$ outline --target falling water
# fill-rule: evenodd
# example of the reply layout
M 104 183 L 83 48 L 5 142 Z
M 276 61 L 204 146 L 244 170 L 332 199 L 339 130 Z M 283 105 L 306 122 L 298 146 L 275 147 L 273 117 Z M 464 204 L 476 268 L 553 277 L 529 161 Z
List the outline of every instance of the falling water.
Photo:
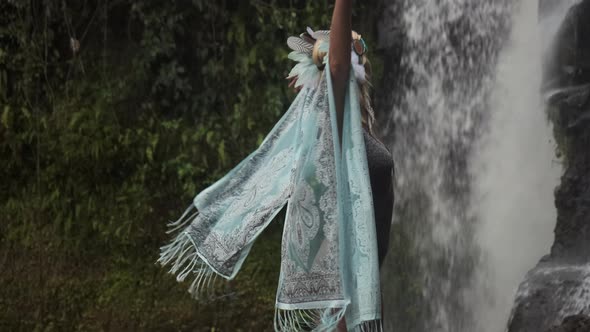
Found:
M 495 89 L 492 96 L 487 134 L 482 138 L 470 164 L 474 180 L 474 203 L 472 207 L 479 222 L 476 232 L 477 242 L 483 253 L 478 269 L 472 297 L 479 331 L 496 332 L 504 330 L 513 302 L 516 289 L 528 270 L 534 267 L 541 257 L 549 252 L 553 240 L 556 212 L 553 201 L 553 190 L 557 186 L 561 168 L 555 160 L 555 148 L 551 139 L 553 135 L 545 114 L 543 102 L 540 94 L 543 54 L 553 37 L 561 20 L 553 17 L 539 21 L 538 0 L 523 0 L 517 9 L 509 42 L 501 54 L 497 69 Z
M 386 322 L 386 330 L 422 331 L 473 332 L 475 325 L 473 308 L 467 299 L 473 283 L 480 254 L 479 246 L 474 240 L 477 216 L 471 207 L 473 186 L 468 164 L 478 138 L 486 131 L 490 98 L 494 87 L 494 74 L 499 52 L 509 31 L 512 1 L 490 0 L 481 1 L 465 0 L 434 1 L 428 0 L 406 0 L 404 11 L 405 48 L 402 58 L 400 84 L 405 87 L 399 101 L 391 113 L 390 127 L 385 129 L 387 136 L 392 138 L 393 151 L 396 162 L 396 202 L 395 220 L 411 231 L 413 249 L 419 258 L 419 270 L 412 275 L 422 292 L 419 296 L 419 323 L 409 327 L 402 317 L 394 316 Z M 393 303 L 394 310 L 404 310 Z
M 545 22 L 541 25 L 543 33 L 539 35 L 537 0 L 506 1 L 500 0 L 452 0 L 446 1 L 406 0 L 404 4 L 403 27 L 405 39 L 398 86 L 403 87 L 384 132 L 390 138 L 396 162 L 396 199 L 395 222 L 410 233 L 412 249 L 420 259 L 417 271 L 409 272 L 422 291 L 415 302 L 389 303 L 392 310 L 403 310 L 406 303 L 419 304 L 418 322 L 409 327 L 402 317 L 386 314 L 386 330 L 459 332 L 504 331 L 516 288 L 526 273 L 550 247 L 555 216 L 553 194 L 560 168 L 554 161 L 554 149 L 540 96 L 542 49 L 557 28 Z

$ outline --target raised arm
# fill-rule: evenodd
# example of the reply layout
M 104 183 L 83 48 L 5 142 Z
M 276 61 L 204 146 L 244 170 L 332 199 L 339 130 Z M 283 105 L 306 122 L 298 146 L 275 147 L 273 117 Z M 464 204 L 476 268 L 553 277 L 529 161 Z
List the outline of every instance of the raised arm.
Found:
M 329 68 L 332 80 L 333 91 L 337 118 L 339 140 L 342 144 L 342 136 L 343 118 L 346 89 L 347 89 L 351 63 L 351 57 L 352 25 L 351 21 L 352 11 L 352 0 L 336 0 L 330 30 L 329 59 Z

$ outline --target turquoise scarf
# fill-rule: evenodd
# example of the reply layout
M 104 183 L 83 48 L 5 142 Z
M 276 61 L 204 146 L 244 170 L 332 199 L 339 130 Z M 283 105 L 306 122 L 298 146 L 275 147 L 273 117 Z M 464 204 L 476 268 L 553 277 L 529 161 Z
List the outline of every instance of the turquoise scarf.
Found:
M 297 83 L 303 87 L 292 104 L 258 148 L 222 178 L 196 196 L 192 204 L 179 220 L 170 224 L 170 232 L 176 235 L 171 243 L 161 248 L 159 263 L 170 266 L 178 281 L 193 278 L 188 291 L 197 298 L 210 288 L 216 275 L 230 280 L 235 277 L 256 239 L 286 204 L 287 208 L 282 242 L 280 278 L 277 291 L 274 327 L 276 331 L 333 331 L 338 321 L 345 317 L 348 331 L 381 331 L 380 292 L 377 250 L 372 196 L 362 128 L 357 77 L 352 69 L 345 103 L 342 150 L 338 138 L 332 83 L 328 71 L 320 72 L 305 52 L 291 52 L 290 57 L 299 62 L 292 73 L 300 77 L 314 77 Z

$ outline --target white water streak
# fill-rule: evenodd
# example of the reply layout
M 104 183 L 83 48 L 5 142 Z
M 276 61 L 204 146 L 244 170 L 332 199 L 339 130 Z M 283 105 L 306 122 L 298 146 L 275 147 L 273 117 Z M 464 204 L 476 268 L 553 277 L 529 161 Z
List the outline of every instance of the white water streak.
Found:
M 429 0 L 406 0 L 403 22 L 407 40 L 400 65 L 410 73 L 406 78 L 401 105 L 394 105 L 390 124 L 395 124 L 393 152 L 396 163 L 396 195 L 398 206 L 406 208 L 397 210 L 396 219 L 410 228 L 419 255 L 422 292 L 423 329 L 429 332 L 472 332 L 472 306 L 464 301 L 463 295 L 470 286 L 474 275 L 473 264 L 479 259 L 479 250 L 473 240 L 474 219 L 471 213 L 471 180 L 466 166 L 476 138 L 480 136 L 486 117 L 488 101 L 494 82 L 494 72 L 498 51 L 505 32 L 512 5 L 507 1 L 490 0 L 476 3 L 472 0 L 433 1 Z
M 501 56 L 497 72 L 497 86 L 494 94 L 489 136 L 482 139 L 482 145 L 472 164 L 475 181 L 476 202 L 474 207 L 481 223 L 476 235 L 485 257 L 480 269 L 472 299 L 476 308 L 476 320 L 480 326 L 479 331 L 488 332 L 499 332 L 505 329 L 517 288 L 528 270 L 532 268 L 544 254 L 549 254 L 556 218 L 553 194 L 562 168 L 555 159 L 555 151 L 552 132 L 546 117 L 540 93 L 543 49 L 557 29 L 553 27 L 540 28 L 538 18 L 538 0 L 523 0 L 515 19 L 510 42 Z

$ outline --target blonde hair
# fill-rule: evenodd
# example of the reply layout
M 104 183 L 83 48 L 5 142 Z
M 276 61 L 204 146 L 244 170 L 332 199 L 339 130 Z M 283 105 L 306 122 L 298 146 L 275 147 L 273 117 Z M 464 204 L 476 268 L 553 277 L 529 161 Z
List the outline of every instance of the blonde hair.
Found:
M 371 88 L 370 79 L 372 74 L 372 70 L 370 62 L 367 57 L 366 53 L 358 57 L 365 70 L 365 80 L 358 83 L 360 104 L 362 121 L 367 127 L 370 134 L 374 135 L 373 128 L 375 120 L 375 115 L 371 104 L 370 89 Z M 327 53 L 320 50 L 321 46 L 326 41 L 319 39 L 315 41 L 312 54 L 312 58 L 315 64 L 321 71 L 325 68 L 324 59 Z M 357 34 L 353 30 L 353 38 Z
M 370 62 L 366 56 L 367 55 L 362 55 L 361 60 L 363 64 L 365 69 L 366 77 L 364 82 L 359 83 L 360 97 L 360 103 L 362 120 L 367 126 L 370 133 L 374 134 L 373 130 L 373 126 L 375 121 L 375 114 L 371 104 L 370 87 L 371 89 L 370 79 L 372 74 L 372 70 Z

